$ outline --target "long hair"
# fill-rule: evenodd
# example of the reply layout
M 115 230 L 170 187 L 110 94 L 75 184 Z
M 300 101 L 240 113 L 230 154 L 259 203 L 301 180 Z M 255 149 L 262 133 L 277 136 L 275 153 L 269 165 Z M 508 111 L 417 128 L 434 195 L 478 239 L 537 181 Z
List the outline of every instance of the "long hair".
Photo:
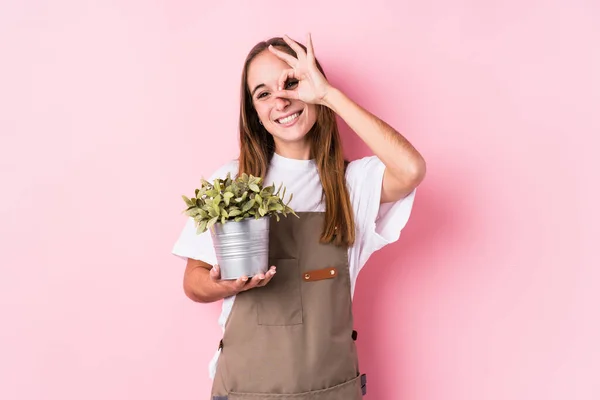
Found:
M 317 111 L 316 122 L 307 136 L 310 143 L 310 157 L 315 160 L 323 189 L 325 201 L 325 220 L 320 239 L 321 243 L 333 243 L 337 245 L 352 245 L 355 240 L 355 228 L 353 213 L 345 180 L 345 171 L 347 164 L 343 157 L 342 145 L 334 111 L 325 106 L 316 105 Z M 279 36 L 256 44 L 249 53 L 244 64 L 241 80 L 241 103 L 239 121 L 240 143 L 239 174 L 245 173 L 264 178 L 275 149 L 275 144 L 272 136 L 259 122 L 259 118 L 253 104 L 250 89 L 247 82 L 248 68 L 252 60 L 271 45 L 297 58 L 296 52 Z M 326 76 L 320 64 L 316 61 L 317 69 Z M 305 51 L 307 47 L 298 43 Z

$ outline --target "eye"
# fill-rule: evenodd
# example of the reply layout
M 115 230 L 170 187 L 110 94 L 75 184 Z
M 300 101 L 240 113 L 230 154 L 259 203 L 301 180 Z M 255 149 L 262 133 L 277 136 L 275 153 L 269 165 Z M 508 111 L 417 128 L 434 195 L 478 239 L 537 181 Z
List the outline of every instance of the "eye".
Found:
M 259 99 L 264 98 L 267 94 L 268 96 L 268 92 L 264 92 L 260 93 L 257 97 L 257 99 Z
M 294 88 L 298 83 L 298 80 L 294 79 L 290 79 L 286 81 L 286 83 L 285 88 L 288 89 Z

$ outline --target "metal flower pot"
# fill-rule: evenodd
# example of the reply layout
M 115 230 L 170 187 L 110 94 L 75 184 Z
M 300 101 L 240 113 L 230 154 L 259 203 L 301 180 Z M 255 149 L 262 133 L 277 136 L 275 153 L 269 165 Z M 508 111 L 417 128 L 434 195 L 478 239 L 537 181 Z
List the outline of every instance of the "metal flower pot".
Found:
M 227 280 L 234 279 L 244 276 L 251 277 L 260 273 L 267 273 L 269 266 L 269 239 L 270 215 L 258 219 L 248 218 L 237 222 L 228 220 L 225 224 L 215 223 L 210 229 L 217 260 L 221 271 L 221 279 Z

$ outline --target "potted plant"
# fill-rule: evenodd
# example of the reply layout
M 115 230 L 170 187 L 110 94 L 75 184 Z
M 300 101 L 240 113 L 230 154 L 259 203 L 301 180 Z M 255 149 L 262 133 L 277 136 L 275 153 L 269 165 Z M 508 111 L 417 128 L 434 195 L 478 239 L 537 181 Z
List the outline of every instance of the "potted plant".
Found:
M 182 196 L 187 206 L 184 213 L 194 219 L 198 235 L 209 230 L 212 237 L 218 264 L 221 267 L 221 279 L 236 279 L 244 275 L 249 277 L 268 271 L 270 218 L 274 215 L 279 222 L 281 214 L 287 217 L 288 213 L 299 217 L 289 206 L 293 193 L 285 204 L 285 186 L 281 194 L 282 185 L 275 191 L 275 184 L 263 188 L 262 178 L 244 174 L 233 179 L 229 172 L 225 179 L 217 178 L 211 183 L 201 178 L 201 187 L 195 190 L 195 197 L 190 198 Z

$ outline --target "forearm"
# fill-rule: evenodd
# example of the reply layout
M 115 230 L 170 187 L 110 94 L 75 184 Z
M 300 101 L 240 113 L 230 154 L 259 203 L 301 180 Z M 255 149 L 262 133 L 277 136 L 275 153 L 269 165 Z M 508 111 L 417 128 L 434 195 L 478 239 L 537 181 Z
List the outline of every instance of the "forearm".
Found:
M 233 290 L 211 279 L 209 269 L 201 266 L 193 266 L 187 268 L 184 277 L 184 292 L 192 301 L 203 303 L 209 303 L 217 301 L 235 294 Z
M 348 125 L 365 143 L 371 150 L 386 166 L 390 174 L 400 180 L 420 180 L 424 170 L 424 161 L 421 155 L 406 138 L 385 122 L 363 108 L 337 89 L 331 88 L 323 99 L 322 104 L 330 108 L 344 120 Z

